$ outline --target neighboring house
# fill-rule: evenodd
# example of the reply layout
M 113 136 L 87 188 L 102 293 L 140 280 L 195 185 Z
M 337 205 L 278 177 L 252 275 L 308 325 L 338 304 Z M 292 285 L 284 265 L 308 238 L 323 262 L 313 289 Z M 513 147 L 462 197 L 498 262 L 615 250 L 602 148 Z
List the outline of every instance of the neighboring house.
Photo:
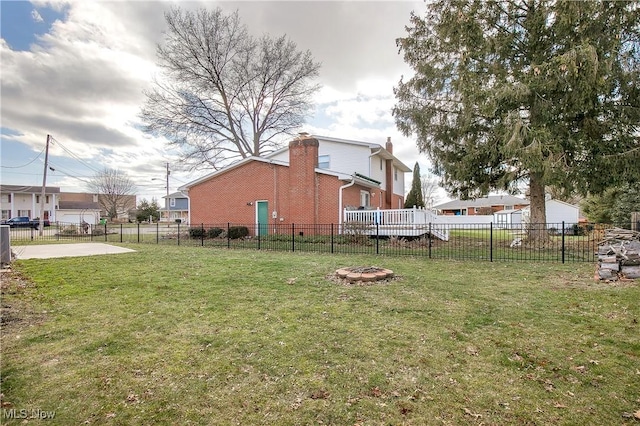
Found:
M 497 212 L 505 210 L 516 210 L 521 209 L 529 205 L 529 201 L 521 198 L 509 195 L 498 195 L 466 200 L 455 200 L 434 206 L 440 215 L 466 215 L 470 216 L 475 215 L 492 215 Z
M 1 185 L 0 186 L 1 219 L 4 220 L 18 216 L 26 216 L 32 219 L 40 218 L 42 186 Z M 59 201 L 60 187 L 46 187 L 45 191 L 44 210 L 42 218 L 53 222 L 57 220 L 56 213 Z
M 230 222 L 237 224 L 322 224 L 341 223 L 344 209 L 380 209 L 402 208 L 404 201 L 404 174 L 412 170 L 393 155 L 393 145 L 389 139 L 385 145 L 317 136 L 302 133 L 286 147 L 263 157 L 249 157 L 179 188 L 189 196 L 190 224 L 222 224 Z M 260 232 L 267 232 L 267 226 L 260 228 Z
M 92 225 L 98 224 L 100 220 L 101 209 L 98 200 L 98 194 L 84 193 L 75 193 L 61 192 L 59 204 L 56 217 L 58 222 L 65 224 L 81 224 L 86 223 Z
M 160 210 L 160 221 L 176 222 L 178 220 L 183 223 L 187 223 L 189 220 L 189 198 L 184 192 L 176 192 L 164 197 L 166 207 Z M 167 216 L 167 210 L 169 214 Z
M 553 227 L 558 229 L 562 229 L 562 222 L 564 222 L 565 227 L 580 223 L 580 212 L 579 207 L 559 200 L 547 199 L 545 202 L 546 221 L 549 227 Z M 522 221 L 528 224 L 530 215 L 530 207 L 522 208 Z
M 113 219 L 122 221 L 125 220 L 135 220 L 135 216 L 133 213 L 137 206 L 137 199 L 136 195 L 120 195 L 116 198 L 118 199 L 116 206 L 116 217 Z M 109 218 L 108 206 L 110 205 L 110 200 L 114 197 L 103 194 L 98 194 L 98 200 L 101 210 L 101 217 Z

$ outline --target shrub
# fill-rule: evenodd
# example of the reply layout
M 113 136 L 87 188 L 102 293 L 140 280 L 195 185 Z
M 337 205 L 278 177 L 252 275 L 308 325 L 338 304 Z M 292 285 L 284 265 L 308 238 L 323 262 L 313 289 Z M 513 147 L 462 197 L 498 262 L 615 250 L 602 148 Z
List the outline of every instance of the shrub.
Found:
M 94 236 L 100 236 L 105 234 L 104 228 L 99 226 L 96 226 L 94 225 L 91 230 L 91 234 Z
M 74 225 L 69 225 L 62 227 L 59 232 L 60 237 L 61 236 L 74 236 L 79 234 L 77 227 Z
M 210 228 L 207 232 L 208 239 L 209 238 L 215 238 L 220 236 L 224 231 L 223 229 L 216 227 L 212 228 Z
M 245 226 L 234 226 L 229 228 L 228 235 L 229 239 L 236 239 L 243 238 L 249 235 L 249 231 L 247 227 Z
M 194 227 L 189 229 L 189 234 L 190 238 L 196 239 L 200 239 L 202 238 L 206 235 L 206 231 L 201 227 Z

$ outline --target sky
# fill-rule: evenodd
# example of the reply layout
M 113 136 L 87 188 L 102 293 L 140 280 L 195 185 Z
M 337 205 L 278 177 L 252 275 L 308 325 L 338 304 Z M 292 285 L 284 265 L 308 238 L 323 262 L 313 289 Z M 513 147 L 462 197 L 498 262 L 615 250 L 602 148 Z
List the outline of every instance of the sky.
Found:
M 405 137 L 397 130 L 391 111 L 394 104 L 393 88 L 403 75 L 408 78 L 412 73 L 398 52 L 395 39 L 405 35 L 411 11 L 423 16 L 426 5 L 420 1 L 200 1 L 38 1 L 0 1 L 0 55 L 1 63 L 0 134 L 1 183 L 18 185 L 42 185 L 44 166 L 44 149 L 48 134 L 52 136 L 46 184 L 68 192 L 88 192 L 87 182 L 100 170 L 110 167 L 125 172 L 137 186 L 138 199 L 155 197 L 163 205 L 162 197 L 166 194 L 166 163 L 170 166 L 169 192 L 175 192 L 180 186 L 205 174 L 211 170 L 183 171 L 174 152 L 166 146 L 164 139 L 144 134 L 139 114 L 145 99 L 144 91 L 150 89 L 154 76 L 158 76 L 156 46 L 163 41 L 164 11 L 177 4 L 184 9 L 220 8 L 228 12 L 238 11 L 242 21 L 253 35 L 269 34 L 272 38 L 285 34 L 302 50 L 308 50 L 322 66 L 317 82 L 323 87 L 315 96 L 316 111 L 299 130 L 318 135 L 384 144 L 391 136 L 395 155 L 411 168 L 418 162 L 424 175 L 430 165 L 425 155 L 419 153 L 414 139 Z M 411 176 L 406 174 L 406 190 L 410 190 Z M 443 190 L 439 197 L 447 199 Z

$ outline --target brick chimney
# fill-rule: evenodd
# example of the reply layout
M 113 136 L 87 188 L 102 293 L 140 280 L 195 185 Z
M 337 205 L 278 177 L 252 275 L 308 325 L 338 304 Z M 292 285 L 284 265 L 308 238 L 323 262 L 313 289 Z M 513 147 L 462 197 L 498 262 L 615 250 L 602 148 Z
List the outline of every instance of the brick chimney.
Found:
M 393 169 L 393 159 L 388 159 L 385 163 L 385 172 L 386 176 L 385 183 L 385 191 L 384 208 L 388 209 L 392 208 L 392 199 L 394 178 Z M 393 154 L 393 145 L 389 136 L 386 143 L 385 148 L 390 154 Z
M 391 141 L 391 137 L 388 137 L 387 140 L 385 148 L 389 153 L 393 154 L 393 145 Z
M 293 140 L 289 143 L 289 185 L 290 213 L 289 217 L 291 222 L 303 224 L 312 224 L 316 223 L 317 215 L 317 189 L 315 169 L 318 161 L 318 150 L 319 144 L 318 140 L 310 136 L 306 133 L 300 133 L 298 137 Z

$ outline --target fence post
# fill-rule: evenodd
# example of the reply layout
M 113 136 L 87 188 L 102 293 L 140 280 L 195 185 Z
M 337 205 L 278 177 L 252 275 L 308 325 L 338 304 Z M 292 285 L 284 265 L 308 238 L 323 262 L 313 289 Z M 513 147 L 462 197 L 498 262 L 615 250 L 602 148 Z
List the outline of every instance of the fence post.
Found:
M 120 243 L 124 242 L 123 241 L 122 230 L 123 232 L 123 225 L 124 224 L 120 223 Z
M 260 250 L 261 248 L 261 243 L 260 234 L 261 226 L 259 221 L 257 224 L 256 235 L 257 233 L 257 240 L 258 244 L 257 249 Z M 268 228 L 268 225 L 267 226 Z
M 295 250 L 295 225 L 296 224 L 292 223 L 292 252 L 296 251 Z
M 159 244 L 159 222 L 156 222 L 156 243 Z
M 428 245 L 428 256 L 430 260 L 432 257 L 432 224 L 433 223 L 429 222 Z
M 562 221 L 562 249 L 561 247 L 562 253 L 562 262 L 564 265 L 565 261 L 565 223 L 566 222 Z
M 60 225 L 58 222 L 56 225 L 56 240 L 58 240 L 59 242 L 60 236 Z
M 230 249 L 230 224 L 228 221 L 227 226 L 227 248 Z
M 107 242 L 107 233 L 108 229 L 107 226 L 107 222 L 105 218 L 104 228 L 105 242 Z
M 335 224 L 331 223 L 331 246 L 330 251 L 333 255 L 334 251 L 334 225 Z
M 376 223 L 376 254 L 379 254 L 379 225 L 377 220 Z
M 490 225 L 490 262 L 493 262 L 493 223 L 491 220 Z
M 140 222 L 138 222 L 137 225 L 137 242 L 140 243 Z M 121 225 L 121 231 L 122 229 L 122 223 Z
M 177 244 L 179 247 L 180 243 L 180 223 L 178 223 L 177 234 Z
M 203 248 L 204 244 L 204 225 L 205 224 L 201 223 L 201 245 Z

